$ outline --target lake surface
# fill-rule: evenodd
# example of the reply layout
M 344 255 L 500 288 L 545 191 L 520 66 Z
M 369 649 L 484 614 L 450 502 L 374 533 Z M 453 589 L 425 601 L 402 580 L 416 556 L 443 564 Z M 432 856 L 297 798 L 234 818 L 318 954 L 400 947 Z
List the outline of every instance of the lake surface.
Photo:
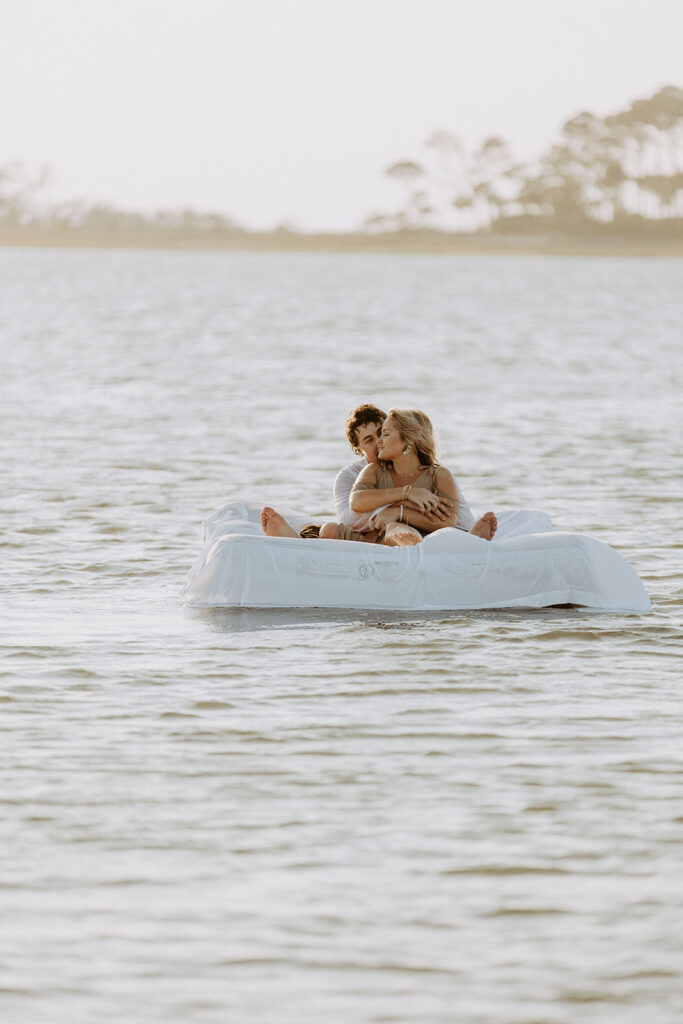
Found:
M 1 587 L 0 710 L 0 1014 L 3 1024 L 91 1024 L 96 1021 L 268 1024 L 671 1022 L 683 1018 L 683 791 L 682 262 L 582 258 L 186 253 L 0 249 Z M 402 616 L 352 613 L 190 612 L 179 603 L 181 585 L 202 544 L 201 519 L 234 496 L 332 514 L 332 476 L 350 457 L 342 428 L 348 410 L 361 401 L 423 407 L 439 428 L 442 459 L 455 473 L 474 511 L 512 507 L 544 508 L 558 526 L 612 543 L 639 571 L 654 603 L 651 616 L 608 615 L 561 609 Z

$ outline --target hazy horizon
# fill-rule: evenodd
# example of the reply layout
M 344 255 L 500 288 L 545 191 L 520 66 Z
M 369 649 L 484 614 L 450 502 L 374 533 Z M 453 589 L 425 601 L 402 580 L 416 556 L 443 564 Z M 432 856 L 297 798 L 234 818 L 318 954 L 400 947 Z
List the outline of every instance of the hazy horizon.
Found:
M 186 205 L 223 211 L 248 228 L 268 228 L 286 220 L 305 230 L 354 229 L 368 213 L 396 202 L 399 190 L 381 174 L 388 163 L 413 157 L 429 134 L 438 129 L 456 132 L 469 147 L 488 135 L 504 135 L 520 159 L 530 159 L 557 135 L 563 121 L 584 108 L 603 116 L 680 79 L 683 12 L 669 0 L 623 7 L 609 0 L 597 8 L 585 0 L 573 3 L 571 14 L 528 0 L 514 6 L 495 0 L 475 8 L 442 0 L 377 2 L 369 6 L 350 0 L 341 9 L 309 0 L 264 0 L 256 4 L 148 0 L 97 6 L 76 0 L 66 10 L 41 0 L 5 4 L 0 45 L 0 109 L 4 126 L 0 167 L 18 159 L 34 170 L 47 164 L 53 173 L 48 195 L 58 199 L 78 198 L 145 210 Z

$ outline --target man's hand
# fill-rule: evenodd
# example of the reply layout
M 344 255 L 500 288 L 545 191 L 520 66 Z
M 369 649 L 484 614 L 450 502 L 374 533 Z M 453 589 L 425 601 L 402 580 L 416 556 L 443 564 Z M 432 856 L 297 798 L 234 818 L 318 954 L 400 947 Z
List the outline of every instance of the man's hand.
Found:
M 420 487 L 412 487 L 409 492 L 407 503 L 411 505 L 433 521 L 442 521 L 448 519 L 452 514 L 455 508 L 455 501 L 444 495 L 435 494 L 427 489 Z
M 372 526 L 379 529 L 385 529 L 388 524 L 399 521 L 400 511 L 400 507 L 393 506 L 385 509 L 378 513 L 372 520 Z

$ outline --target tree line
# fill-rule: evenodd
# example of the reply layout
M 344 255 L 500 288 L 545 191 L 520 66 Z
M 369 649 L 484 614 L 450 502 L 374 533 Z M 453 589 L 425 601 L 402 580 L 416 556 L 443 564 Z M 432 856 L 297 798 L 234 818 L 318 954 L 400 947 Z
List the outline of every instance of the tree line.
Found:
M 0 168 L 0 226 L 15 227 L 31 227 L 47 230 L 62 229 L 84 229 L 103 232 L 136 231 L 170 232 L 184 234 L 219 235 L 244 233 L 244 229 L 230 216 L 217 212 L 201 212 L 188 207 L 173 209 L 162 209 L 149 214 L 125 209 L 102 202 L 90 203 L 80 200 L 70 200 L 54 203 L 42 201 L 41 194 L 49 179 L 49 170 L 45 168 L 33 175 L 22 163 L 15 162 Z
M 375 213 L 365 219 L 361 229 L 369 234 L 423 230 L 477 233 L 572 235 L 609 233 L 671 236 L 683 228 L 683 90 L 667 85 L 648 98 L 634 100 L 629 107 L 602 118 L 584 110 L 564 122 L 559 135 L 537 159 L 523 164 L 515 160 L 510 144 L 500 136 L 488 137 L 470 152 L 455 133 L 438 130 L 427 139 L 419 158 L 398 160 L 386 169 L 386 176 L 401 187 L 402 199 L 397 210 Z M 50 174 L 45 170 L 33 175 L 19 162 L 0 167 L 0 226 L 48 229 L 87 229 L 104 232 L 131 231 L 222 236 L 249 233 L 231 217 L 219 212 L 203 212 L 188 208 L 161 210 L 147 214 L 102 203 L 89 204 L 79 200 L 51 203 L 40 199 Z M 282 225 L 276 230 L 296 235 L 296 229 Z
M 472 151 L 468 151 L 458 136 L 447 131 L 436 131 L 426 140 L 420 158 L 396 161 L 384 173 L 402 187 L 403 200 L 397 211 L 374 213 L 364 223 L 368 231 L 431 229 L 476 232 L 530 233 L 671 232 L 683 226 L 683 89 L 666 85 L 649 98 L 637 99 L 627 108 L 602 118 L 584 110 L 563 123 L 558 140 L 552 142 L 538 159 L 525 163 L 516 161 L 508 141 L 498 136 L 487 138 Z

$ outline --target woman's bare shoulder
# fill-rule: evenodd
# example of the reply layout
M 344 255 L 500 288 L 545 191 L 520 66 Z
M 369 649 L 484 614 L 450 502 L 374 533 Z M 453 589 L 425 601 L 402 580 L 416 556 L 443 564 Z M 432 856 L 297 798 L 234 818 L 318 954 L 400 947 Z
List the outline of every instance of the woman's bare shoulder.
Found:
M 377 463 L 371 463 L 363 468 L 356 481 L 356 487 L 361 484 L 372 484 L 376 483 L 377 477 Z
M 455 489 L 456 485 L 453 477 L 449 470 L 444 465 L 437 465 L 436 468 L 435 478 L 437 484 L 440 489 L 447 488 Z

